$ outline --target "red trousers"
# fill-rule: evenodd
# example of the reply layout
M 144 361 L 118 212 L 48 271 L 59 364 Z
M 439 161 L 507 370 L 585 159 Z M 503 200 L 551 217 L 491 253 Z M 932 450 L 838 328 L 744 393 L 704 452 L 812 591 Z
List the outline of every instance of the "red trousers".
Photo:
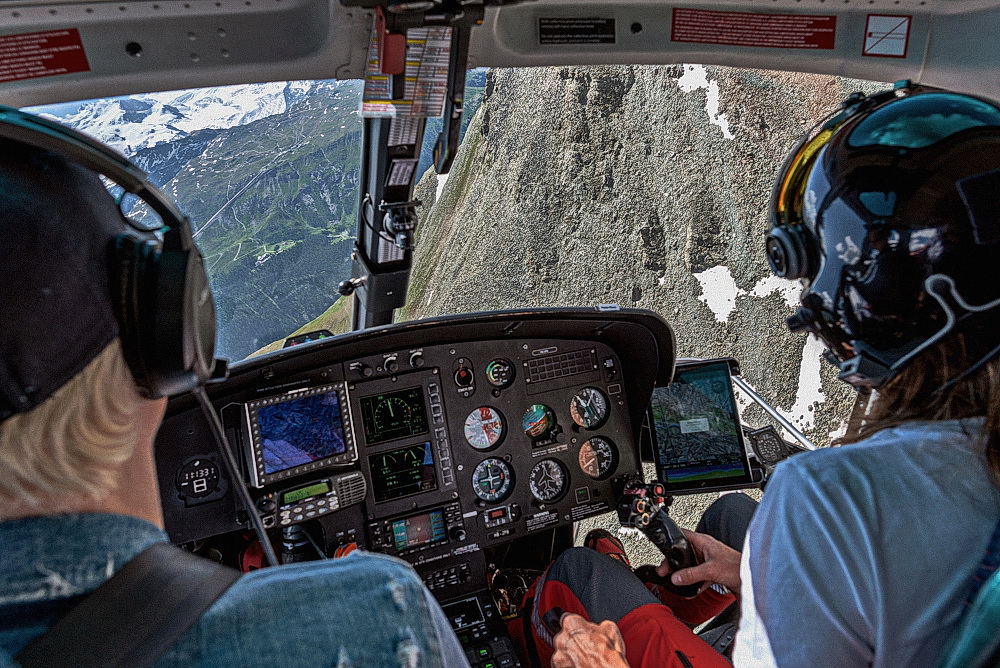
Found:
M 658 591 L 656 597 L 623 563 L 587 548 L 573 548 L 560 555 L 536 584 L 530 624 L 541 665 L 549 666 L 553 652 L 551 635 L 542 621 L 548 611 L 558 607 L 564 612 L 576 613 L 591 621 L 598 622 L 610 619 L 618 625 L 625 643 L 630 668 L 731 668 L 731 664 L 694 633 L 688 625 L 697 625 L 715 616 L 735 600 L 731 594 L 723 595 L 710 588 L 693 599 L 685 599 L 664 591 Z

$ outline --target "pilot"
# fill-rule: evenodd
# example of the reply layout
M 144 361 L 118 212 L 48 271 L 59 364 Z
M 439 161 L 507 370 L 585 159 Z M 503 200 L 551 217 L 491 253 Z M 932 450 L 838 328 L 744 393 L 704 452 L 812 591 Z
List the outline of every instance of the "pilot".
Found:
M 787 322 L 794 331 L 807 331 L 821 338 L 842 379 L 864 391 L 876 389 L 860 427 L 840 441 L 851 445 L 799 455 L 779 465 L 753 518 L 741 555 L 706 536 L 689 534 L 702 564 L 671 574 L 675 583 L 715 582 L 741 593 L 741 616 L 733 659 L 736 666 L 936 666 L 979 584 L 1000 559 L 1000 240 L 1000 106 L 988 100 L 908 84 L 882 95 L 850 97 L 844 107 L 803 138 L 781 170 L 772 197 L 773 228 L 766 242 L 770 264 L 777 275 L 802 281 L 801 308 Z M 621 634 L 613 620 L 588 608 L 563 616 L 551 664 L 557 668 L 721 665 L 717 659 L 662 651 L 658 636 L 694 636 L 677 625 L 647 629 L 647 638 Z M 624 587 L 611 578 L 572 591 L 579 600 L 615 601 L 621 609 Z M 556 560 L 547 578 L 567 560 L 596 562 L 606 557 L 576 547 Z
M 110 241 L 127 228 L 123 216 L 96 174 L 54 153 L 2 139 L 0 149 L 0 327 L 0 665 L 19 652 L 90 592 L 151 544 L 166 541 L 153 453 L 153 440 L 164 413 L 166 400 L 141 397 L 125 358 L 109 288 L 108 252 Z M 404 666 L 468 666 L 466 657 L 441 610 L 412 569 L 400 560 L 380 555 L 355 553 L 346 558 L 263 569 L 242 576 L 160 657 L 157 666 Z

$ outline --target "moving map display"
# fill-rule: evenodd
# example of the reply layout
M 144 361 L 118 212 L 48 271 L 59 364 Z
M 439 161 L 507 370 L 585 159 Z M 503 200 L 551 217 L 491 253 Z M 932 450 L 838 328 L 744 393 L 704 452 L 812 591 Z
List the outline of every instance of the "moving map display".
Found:
M 655 389 L 651 401 L 651 423 L 655 438 L 655 458 L 658 478 L 672 491 L 741 484 L 750 481 L 750 471 L 727 361 L 721 361 L 678 368 L 673 382 L 669 387 Z
M 277 402 L 266 402 L 253 410 L 254 437 L 258 442 L 264 466 L 264 474 L 268 475 L 345 453 L 347 449 L 339 397 L 336 389 Z

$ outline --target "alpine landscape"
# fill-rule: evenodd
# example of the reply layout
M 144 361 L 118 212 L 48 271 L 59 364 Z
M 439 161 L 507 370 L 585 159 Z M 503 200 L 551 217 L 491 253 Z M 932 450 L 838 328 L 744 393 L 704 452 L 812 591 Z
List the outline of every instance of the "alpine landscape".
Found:
M 476 71 L 470 73 L 464 142 L 447 179 L 427 170 L 416 191 L 423 205 L 407 305 L 397 319 L 510 307 L 614 304 L 656 310 L 675 327 L 681 357 L 737 357 L 745 378 L 820 445 L 842 428 L 852 398 L 821 359 L 819 343 L 788 332 L 783 323 L 797 301 L 798 285 L 771 276 L 763 256 L 763 238 L 769 225 L 767 207 L 773 175 L 790 144 L 850 92 L 872 84 L 822 76 L 678 65 L 674 66 L 561 68 Z M 359 82 L 324 81 L 271 84 L 116 98 L 44 111 L 108 142 L 134 159 L 190 215 L 217 293 L 222 354 L 238 360 L 299 330 L 350 326 L 346 301 L 337 302 L 336 284 L 349 276 L 360 159 Z M 744 421 L 761 427 L 768 419 L 758 408 L 744 405 Z M 674 512 L 683 521 L 696 502 L 677 501 Z M 438 135 L 431 122 L 424 144 Z

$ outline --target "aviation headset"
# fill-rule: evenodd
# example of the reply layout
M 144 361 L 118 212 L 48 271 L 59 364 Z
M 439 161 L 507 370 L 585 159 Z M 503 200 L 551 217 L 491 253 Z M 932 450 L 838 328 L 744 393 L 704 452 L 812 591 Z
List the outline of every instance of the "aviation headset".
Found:
M 215 309 L 202 257 L 194 243 L 189 221 L 162 192 L 151 183 L 145 173 L 112 149 L 75 130 L 14 108 L 0 106 L 0 137 L 60 155 L 101 175 L 143 200 L 162 222 L 162 242 L 152 233 L 158 230 L 146 230 L 122 215 L 124 223 L 139 234 L 121 233 L 111 243 L 108 255 L 110 297 L 118 321 L 123 352 L 140 393 L 147 398 L 156 398 L 191 390 L 207 381 L 213 373 L 216 330 Z

